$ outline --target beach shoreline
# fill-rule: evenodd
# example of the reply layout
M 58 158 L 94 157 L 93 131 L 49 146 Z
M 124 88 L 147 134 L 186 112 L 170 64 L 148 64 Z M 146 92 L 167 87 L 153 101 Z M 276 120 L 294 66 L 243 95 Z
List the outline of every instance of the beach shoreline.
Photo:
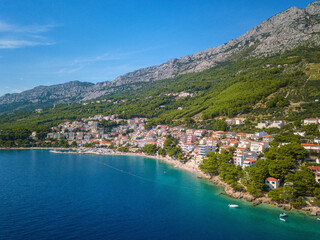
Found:
M 150 155 L 143 153 L 123 152 L 115 151 L 110 149 L 98 148 L 62 148 L 44 147 L 36 148 L 38 147 L 30 148 L 23 147 L 21 148 L 0 148 L 0 150 L 48 150 L 52 153 L 59 154 L 83 154 L 111 156 L 133 156 L 149 158 L 162 161 L 171 165 L 175 168 L 185 170 L 193 173 L 197 175 L 197 177 L 203 178 L 209 180 L 213 184 L 217 186 L 222 186 L 224 190 L 224 193 L 221 193 L 231 198 L 245 200 L 246 202 L 250 202 L 255 206 L 262 204 L 274 207 L 280 208 L 286 211 L 297 211 L 301 213 L 307 214 L 309 216 L 320 216 L 320 208 L 311 206 L 305 207 L 298 209 L 293 208 L 290 204 L 281 204 L 274 201 L 266 195 L 257 198 L 252 196 L 248 192 L 235 190 L 228 184 L 222 181 L 222 180 L 219 176 L 215 176 L 211 177 L 200 170 L 197 165 L 187 165 L 171 158 L 167 156 L 165 157 L 157 155 Z M 311 213 L 316 212 L 316 215 Z
M 115 151 L 108 149 L 103 149 L 107 151 L 98 151 L 102 149 L 82 148 L 81 147 L 80 151 L 56 151 L 59 150 L 67 150 L 65 149 L 50 149 L 50 152 L 60 154 L 87 154 L 102 155 L 106 155 L 127 156 L 136 156 L 141 157 L 150 158 L 158 160 L 163 161 L 171 165 L 173 165 L 173 168 L 177 168 L 189 171 L 199 175 L 200 176 L 204 178 L 210 179 L 210 177 L 206 174 L 202 172 L 199 168 L 194 166 L 194 165 L 190 166 L 186 166 L 186 165 L 177 160 L 175 160 L 169 157 L 165 157 L 158 155 L 150 155 L 142 153 L 124 152 Z M 71 149 L 74 150 L 76 149 Z

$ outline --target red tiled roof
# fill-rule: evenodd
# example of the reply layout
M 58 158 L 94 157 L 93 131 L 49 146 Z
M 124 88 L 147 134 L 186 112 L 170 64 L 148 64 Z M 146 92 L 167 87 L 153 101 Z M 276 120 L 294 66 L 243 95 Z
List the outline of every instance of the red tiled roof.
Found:
M 280 181 L 278 179 L 271 177 L 269 177 L 265 180 L 272 181 Z
M 245 161 L 254 162 L 258 160 L 254 158 L 247 158 L 249 159 L 245 159 Z
M 309 166 L 308 168 L 312 170 L 320 171 L 320 166 Z
M 301 143 L 301 146 L 320 146 L 319 144 L 311 144 Z
M 263 137 L 265 138 L 268 137 L 266 138 L 273 137 L 272 135 L 271 135 L 267 135 Z

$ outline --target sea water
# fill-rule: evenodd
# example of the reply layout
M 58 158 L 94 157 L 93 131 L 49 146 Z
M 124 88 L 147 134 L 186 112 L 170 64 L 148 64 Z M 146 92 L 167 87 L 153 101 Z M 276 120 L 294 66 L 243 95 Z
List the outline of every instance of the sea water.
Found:
M 124 156 L 88 155 L 66 154 L 56 154 L 43 150 L 2 150 L 0 156 L 0 239 L 187 239 L 320 239 L 320 223 L 313 218 L 297 212 L 289 212 L 287 222 L 279 221 L 279 215 L 283 210 L 263 205 L 253 207 L 251 203 L 240 200 L 235 200 L 222 195 L 223 188 L 215 186 L 205 179 L 198 179 L 195 174 L 184 170 L 174 168 L 170 165 L 161 161 L 142 157 Z M 227 206 L 231 203 L 238 204 L 240 208 L 232 209 Z

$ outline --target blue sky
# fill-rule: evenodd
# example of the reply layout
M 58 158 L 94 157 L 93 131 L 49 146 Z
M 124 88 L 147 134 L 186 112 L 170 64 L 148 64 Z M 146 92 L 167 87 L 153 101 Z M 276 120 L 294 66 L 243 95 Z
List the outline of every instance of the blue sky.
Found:
M 311 2 L 304 0 L 249 0 L 245 1 L 233 0 L 147 0 L 88 0 L 84 1 L 80 0 L 0 0 L 0 95 L 27 90 L 39 85 L 51 85 L 75 80 L 91 82 L 99 82 L 111 80 L 120 75 L 144 67 L 160 64 L 174 57 L 180 57 L 222 44 L 241 35 L 266 19 L 292 6 L 303 8 Z

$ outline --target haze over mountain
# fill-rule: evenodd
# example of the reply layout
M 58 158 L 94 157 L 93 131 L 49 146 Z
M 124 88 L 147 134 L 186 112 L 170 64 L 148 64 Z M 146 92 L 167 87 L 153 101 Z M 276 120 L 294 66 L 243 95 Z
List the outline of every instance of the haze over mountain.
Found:
M 230 57 L 238 53 L 243 53 L 245 57 L 265 57 L 283 53 L 284 51 L 293 49 L 299 46 L 320 46 L 320 1 L 316 1 L 311 3 L 304 9 L 293 7 L 286 10 L 274 16 L 263 22 L 243 35 L 224 44 L 207 50 L 183 57 L 170 60 L 160 65 L 148 67 L 131 72 L 118 77 L 114 81 L 94 84 L 90 83 L 83 83 L 75 81 L 47 87 L 41 86 L 35 88 L 21 93 L 9 94 L 0 97 L 0 112 L 24 109 L 37 106 L 44 106 L 59 102 L 73 102 L 85 101 L 99 97 L 125 88 L 127 84 L 132 84 L 140 82 L 147 82 L 171 78 L 180 75 L 190 73 L 200 72 L 213 67 L 216 63 L 225 61 Z

